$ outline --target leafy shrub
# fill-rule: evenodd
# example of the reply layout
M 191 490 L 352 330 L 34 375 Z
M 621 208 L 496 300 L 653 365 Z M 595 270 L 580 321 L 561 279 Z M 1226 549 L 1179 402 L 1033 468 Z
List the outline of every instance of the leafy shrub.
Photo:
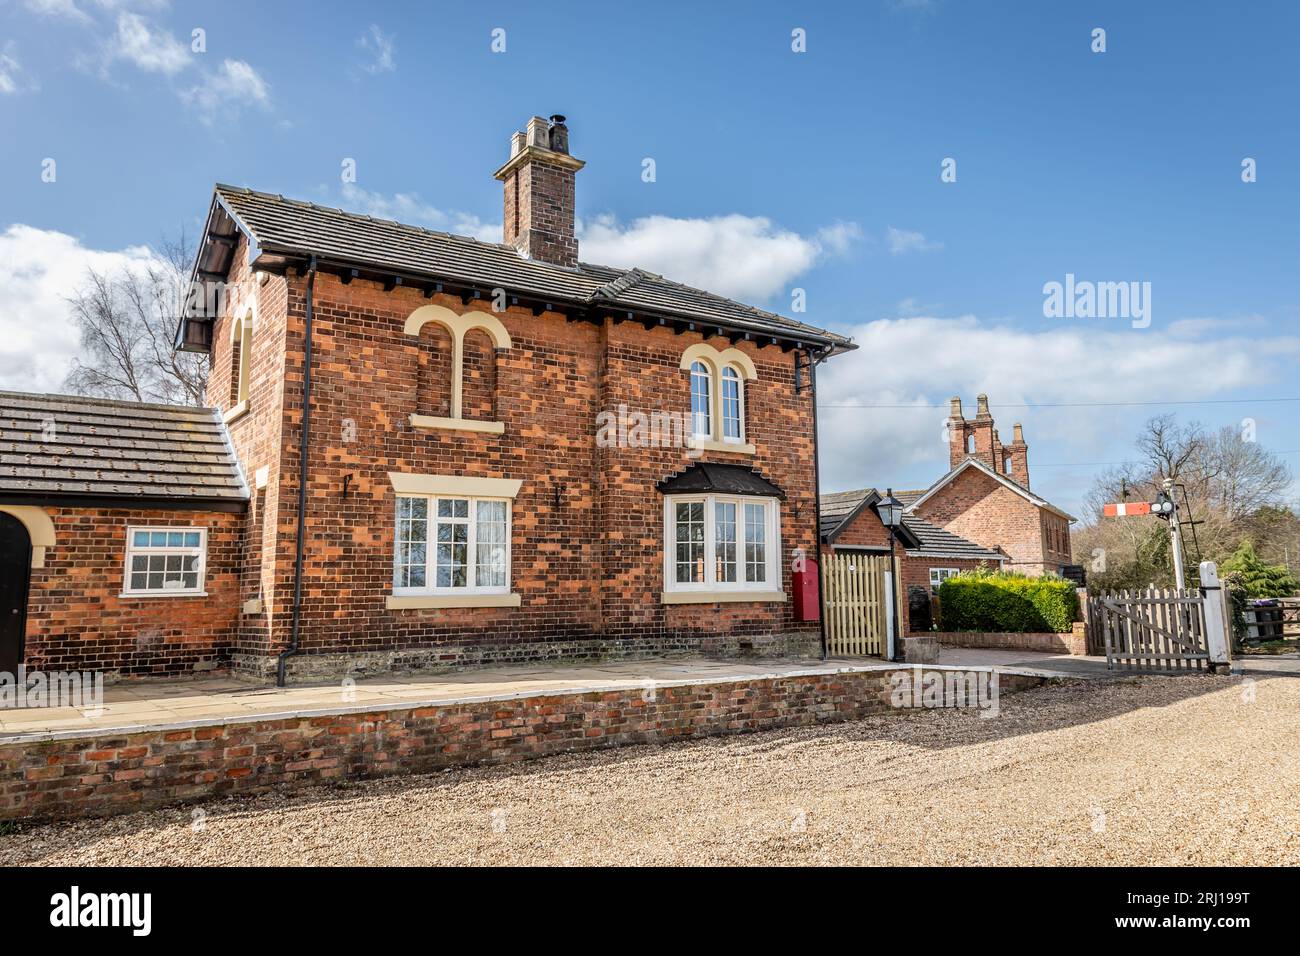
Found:
M 941 584 L 939 590 L 940 612 L 945 630 L 1012 632 L 1070 632 L 1078 608 L 1075 583 L 1056 576 L 1033 577 L 1010 572 L 975 570 L 950 577 Z

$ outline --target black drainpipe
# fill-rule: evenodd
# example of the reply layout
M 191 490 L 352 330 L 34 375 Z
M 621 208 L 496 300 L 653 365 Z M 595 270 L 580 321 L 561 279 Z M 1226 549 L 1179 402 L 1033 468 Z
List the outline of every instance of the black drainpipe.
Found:
M 814 360 L 811 350 L 805 353 L 808 363 L 813 414 L 814 438 L 815 504 L 813 517 L 814 527 L 814 556 L 817 562 L 818 572 L 818 594 L 819 626 L 821 649 L 821 659 L 826 661 L 828 654 L 825 618 L 824 589 L 821 577 L 823 570 L 821 566 L 820 498 L 819 432 L 816 379 L 816 366 L 829 354 L 829 350 Z
M 313 335 L 313 303 L 314 281 L 317 267 L 316 256 L 312 255 L 308 269 L 305 300 L 305 338 L 301 428 L 300 437 L 300 459 L 293 602 L 290 644 L 278 657 L 276 685 L 283 688 L 286 682 L 287 659 L 298 653 L 300 635 L 307 489 L 309 477 L 308 456 L 310 429 Z

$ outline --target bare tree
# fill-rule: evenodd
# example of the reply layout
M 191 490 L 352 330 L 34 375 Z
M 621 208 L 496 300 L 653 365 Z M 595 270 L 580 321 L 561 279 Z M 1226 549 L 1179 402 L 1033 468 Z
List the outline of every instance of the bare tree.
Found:
M 1205 439 L 1199 471 L 1204 475 L 1208 504 L 1222 512 L 1230 521 L 1240 521 L 1254 515 L 1264 507 L 1280 504 L 1291 483 L 1291 471 L 1284 462 L 1254 441 L 1246 439 L 1240 430 L 1231 426 L 1225 426 Z
M 1202 557 L 1223 561 L 1247 538 L 1253 538 L 1261 553 L 1278 554 L 1289 563 L 1293 540 L 1300 544 L 1300 522 L 1284 501 L 1291 485 L 1291 469 L 1279 458 L 1229 425 L 1213 433 L 1194 423 L 1181 424 L 1167 414 L 1148 421 L 1135 442 L 1141 459 L 1099 475 L 1086 498 L 1088 521 L 1074 536 L 1077 557 L 1086 563 L 1094 554 L 1104 554 L 1113 586 L 1143 586 L 1150 582 L 1167 583 L 1172 570 L 1157 544 L 1168 540 L 1167 527 L 1156 517 L 1101 520 L 1102 505 L 1110 501 L 1152 501 L 1168 477 L 1176 482 L 1175 494 L 1189 538 L 1188 560 L 1194 562 Z
M 65 379 L 64 387 L 75 394 L 170 404 L 203 405 L 209 362 L 206 355 L 173 351 L 172 344 L 192 256 L 192 248 L 182 231 L 176 238 L 165 238 L 154 248 L 151 260 L 143 266 L 124 266 L 109 274 L 89 269 L 85 282 L 68 301 L 81 337 L 82 353 Z

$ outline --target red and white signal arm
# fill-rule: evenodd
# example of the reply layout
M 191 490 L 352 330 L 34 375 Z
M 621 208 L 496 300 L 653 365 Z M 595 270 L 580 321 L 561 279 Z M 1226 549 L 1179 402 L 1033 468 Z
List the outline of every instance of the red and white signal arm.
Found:
M 1151 502 L 1130 502 L 1128 503 L 1110 503 L 1103 506 L 1103 516 L 1124 516 L 1147 515 L 1152 513 Z

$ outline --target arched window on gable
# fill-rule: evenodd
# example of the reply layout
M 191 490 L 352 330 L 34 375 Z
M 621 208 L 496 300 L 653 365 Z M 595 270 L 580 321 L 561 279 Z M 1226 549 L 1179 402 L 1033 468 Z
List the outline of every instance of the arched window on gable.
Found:
M 712 377 L 710 369 L 701 361 L 696 361 L 691 364 L 690 374 L 692 427 L 692 433 L 696 436 L 711 437 L 713 432 L 712 419 Z
M 253 313 L 249 311 L 235 317 L 231 328 L 230 389 L 230 408 L 227 413 L 228 418 L 242 414 L 247 408 L 252 359 Z

